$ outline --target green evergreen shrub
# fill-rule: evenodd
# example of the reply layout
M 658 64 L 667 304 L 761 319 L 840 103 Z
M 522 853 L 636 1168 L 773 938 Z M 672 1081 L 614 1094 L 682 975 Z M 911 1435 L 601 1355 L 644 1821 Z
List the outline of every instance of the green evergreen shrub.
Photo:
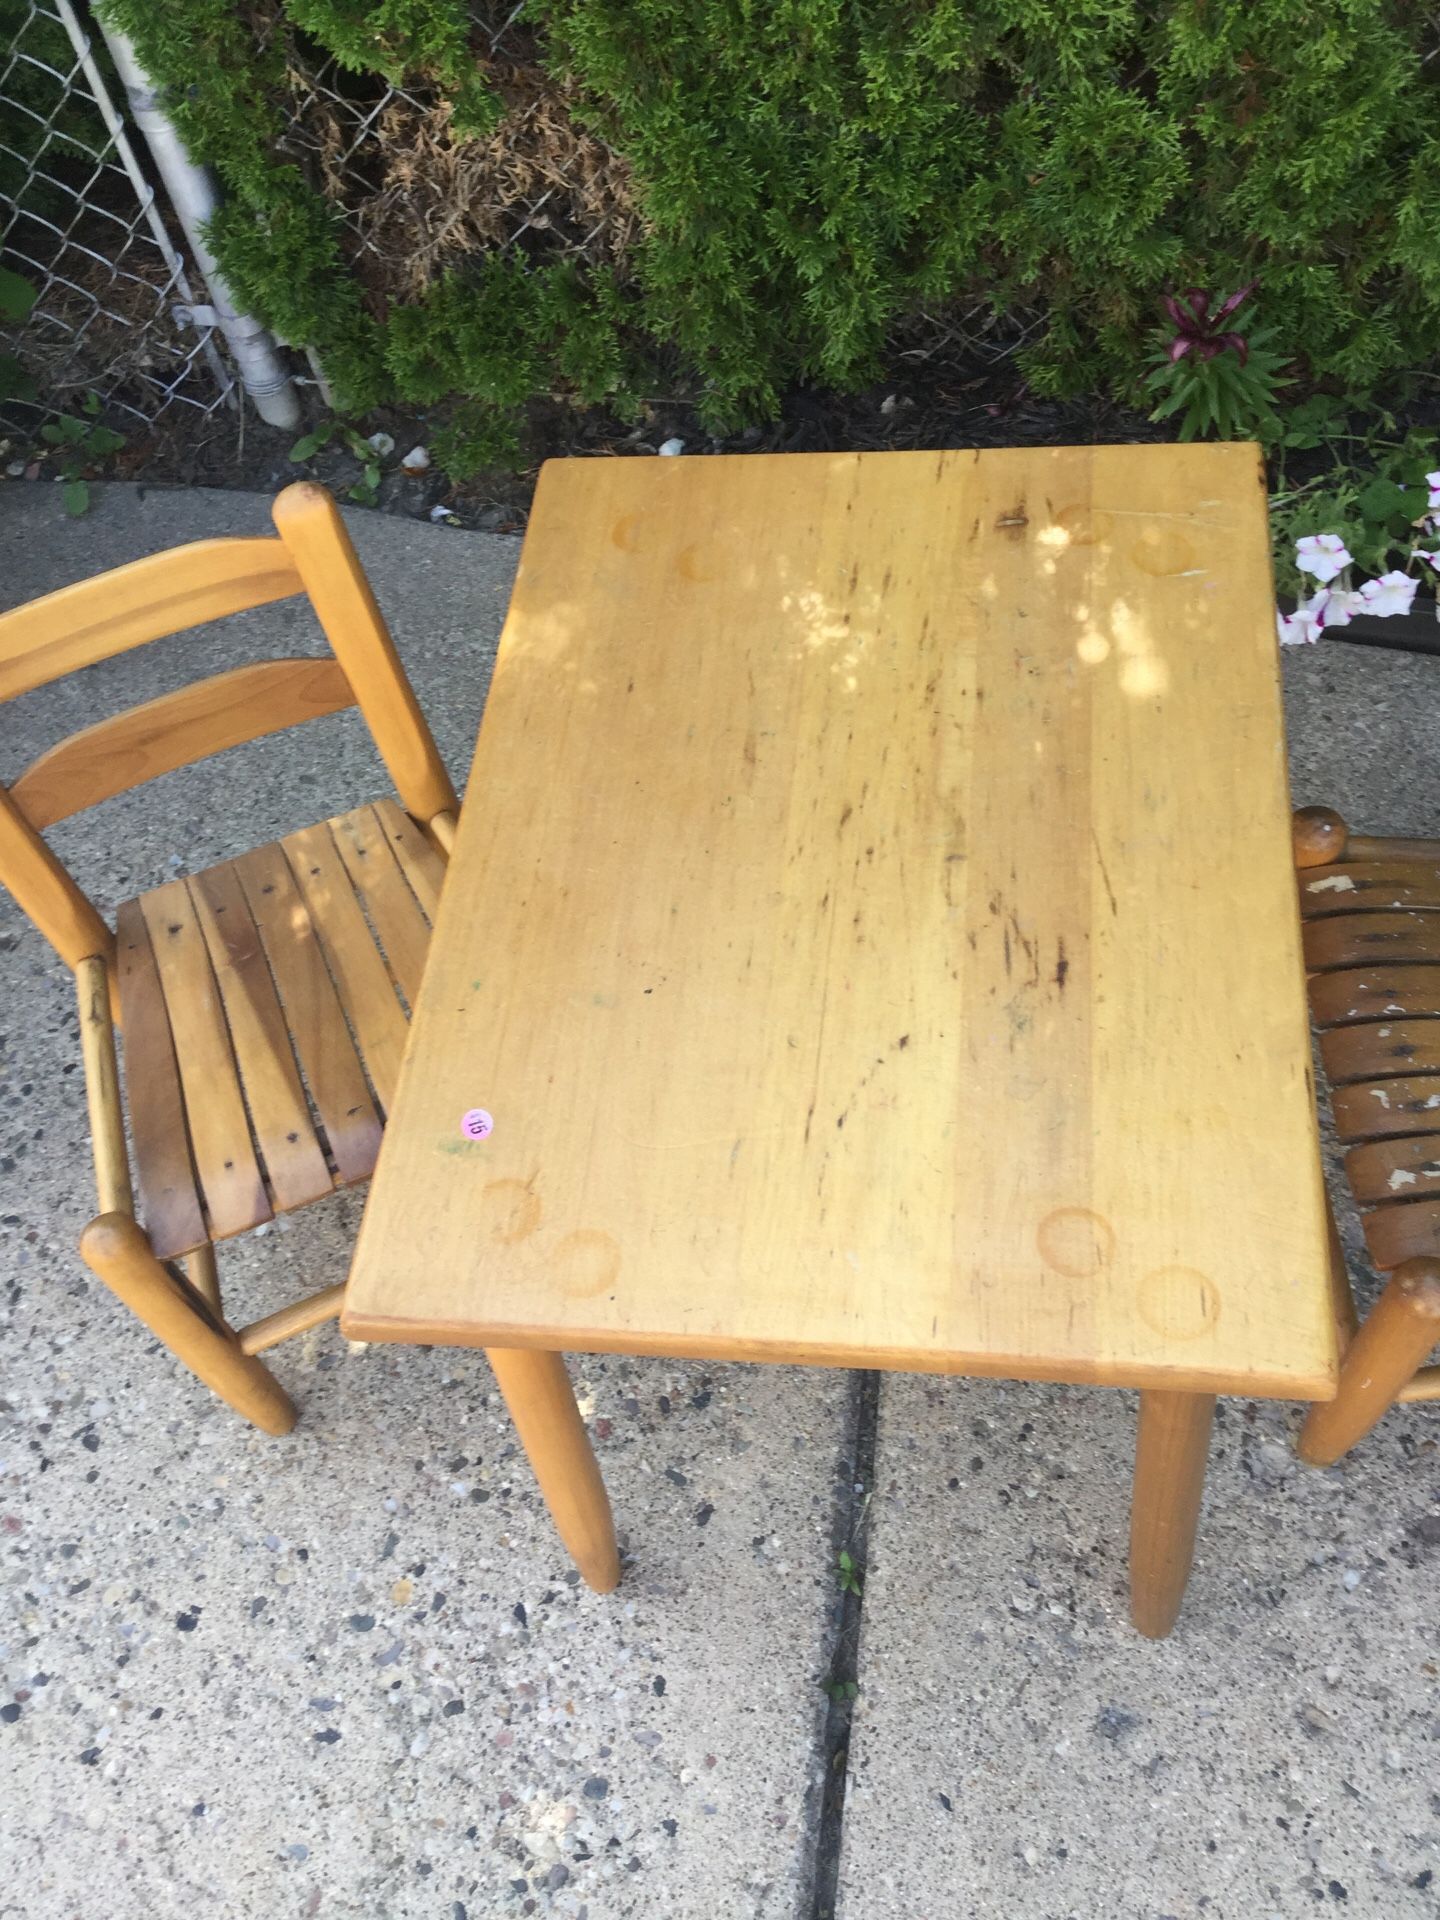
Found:
M 1093 387 L 1135 398 L 1167 288 L 1258 283 L 1274 349 L 1303 384 L 1363 395 L 1434 353 L 1440 334 L 1440 225 L 1433 215 L 1440 142 L 1440 64 L 1424 64 L 1422 11 L 1388 0 L 1018 0 L 529 0 L 550 68 L 577 87 L 578 111 L 629 163 L 644 232 L 623 276 L 515 251 L 434 281 L 418 300 L 375 301 L 355 274 L 333 209 L 286 151 L 285 42 L 224 0 L 101 0 L 132 36 L 198 155 L 218 168 L 232 196 L 213 238 L 241 296 L 289 340 L 318 349 L 347 406 L 463 395 L 481 439 L 530 394 L 557 389 L 596 399 L 634 391 L 640 350 L 662 346 L 698 379 L 708 417 L 718 425 L 765 413 L 794 379 L 855 386 L 878 371 L 889 328 L 920 306 L 980 296 L 1000 312 L 1041 310 L 1046 325 L 1024 350 L 1026 375 L 1042 393 Z M 464 0 L 274 0 L 284 18 L 353 71 L 436 86 L 453 104 L 456 137 L 490 134 L 503 108 L 484 37 L 473 33 Z

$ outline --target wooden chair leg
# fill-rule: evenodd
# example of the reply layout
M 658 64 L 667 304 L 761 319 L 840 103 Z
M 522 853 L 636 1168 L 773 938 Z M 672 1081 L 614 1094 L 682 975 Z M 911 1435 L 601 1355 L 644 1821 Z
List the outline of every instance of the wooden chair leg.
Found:
M 1216 1396 L 1146 1389 L 1141 1394 L 1132 1505 L 1130 1555 L 1131 1615 L 1137 1630 L 1153 1639 L 1168 1636 L 1177 1619 L 1191 1568 Z
M 81 1235 L 80 1250 L 88 1266 L 176 1356 L 233 1409 L 270 1434 L 283 1435 L 294 1426 L 297 1414 L 291 1401 L 264 1363 L 242 1351 L 234 1334 L 198 1293 L 192 1295 L 155 1255 L 146 1234 L 135 1221 L 120 1212 L 97 1215 Z
M 1382 1294 L 1344 1354 L 1336 1400 L 1312 1407 L 1296 1443 L 1301 1459 L 1320 1467 L 1332 1464 L 1376 1425 L 1440 1339 L 1440 1260 L 1417 1258 L 1406 1261 L 1392 1274 Z
M 487 1356 L 558 1533 L 587 1584 L 600 1594 L 612 1591 L 620 1581 L 620 1564 L 609 1500 L 573 1392 L 563 1357 L 555 1352 L 511 1349 L 487 1349 Z
M 217 1314 L 223 1311 L 219 1282 L 215 1248 L 213 1243 L 206 1243 L 185 1258 L 185 1267 L 190 1282 Z

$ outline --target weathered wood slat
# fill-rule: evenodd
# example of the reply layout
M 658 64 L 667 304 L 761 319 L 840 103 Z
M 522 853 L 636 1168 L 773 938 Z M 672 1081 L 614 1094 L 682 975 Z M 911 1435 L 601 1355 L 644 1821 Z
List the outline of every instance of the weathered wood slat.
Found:
M 1315 973 L 1332 969 L 1440 962 L 1440 914 L 1417 910 L 1352 914 L 1305 922 L 1303 933 L 1303 949 L 1306 967 Z
M 408 1020 L 385 961 L 376 944 L 327 822 L 289 835 L 282 844 L 376 1094 L 387 1111 L 393 1097 L 408 1032 Z
M 1363 1206 L 1420 1197 L 1433 1193 L 1440 1198 L 1440 1143 L 1432 1134 L 1377 1141 L 1354 1147 L 1346 1155 L 1346 1173 L 1358 1202 Z
M 1375 1207 L 1361 1215 L 1367 1247 L 1376 1267 L 1383 1272 L 1389 1272 L 1406 1260 L 1416 1256 L 1434 1257 L 1440 1253 L 1440 1197 Z
M 1440 1074 L 1342 1085 L 1333 1089 L 1332 1104 L 1339 1138 L 1345 1142 L 1384 1138 L 1397 1135 L 1440 1132 Z
M 314 1126 L 292 1052 L 291 1041 L 260 939 L 237 874 L 229 863 L 208 870 L 190 882 L 190 890 L 222 999 L 255 1141 L 277 1211 L 297 1208 L 329 1192 L 333 1184 Z
M 412 1007 L 419 992 L 429 940 L 429 927 L 375 810 L 362 808 L 330 822 L 343 863 L 373 925 L 392 975 Z
M 1391 860 L 1343 863 L 1304 871 L 1299 876 L 1301 911 L 1307 919 L 1369 911 L 1420 909 L 1440 909 L 1440 866 L 1420 861 Z
M 271 1218 L 271 1209 L 250 1137 L 242 1091 L 218 987 L 203 934 L 186 883 L 178 879 L 140 897 L 138 905 L 148 931 L 168 1015 L 183 1094 L 188 1136 L 213 1240 L 229 1236 Z
M 142 1219 L 158 1257 L 168 1260 L 190 1251 L 208 1239 L 190 1151 L 183 1097 L 169 1021 L 149 936 L 138 901 L 126 902 L 117 913 L 117 961 L 125 1084 L 140 1194 Z
M 1317 1025 L 1322 1028 L 1357 1020 L 1382 1020 L 1391 1015 L 1399 1018 L 1440 1016 L 1440 966 L 1414 965 L 1388 965 L 1383 963 L 1313 976 L 1309 984 L 1311 1010 Z
M 1440 1072 L 1440 1019 L 1398 1019 L 1349 1024 L 1328 1031 L 1321 1035 L 1321 1051 L 1326 1073 L 1333 1085 L 1347 1081 Z
M 263 944 L 307 1084 L 342 1182 L 349 1183 L 365 1178 L 373 1168 L 382 1127 L 312 923 L 282 848 L 274 843 L 240 857 L 234 864 Z
M 427 921 L 433 926 L 438 908 L 446 870 L 446 861 L 399 805 L 388 797 L 377 800 L 373 805 L 374 813 Z

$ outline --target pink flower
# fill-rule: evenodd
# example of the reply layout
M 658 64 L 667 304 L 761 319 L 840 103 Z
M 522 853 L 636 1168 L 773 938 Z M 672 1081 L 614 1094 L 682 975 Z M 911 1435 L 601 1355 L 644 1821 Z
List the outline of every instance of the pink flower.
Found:
M 1429 491 L 1429 507 L 1433 509 L 1440 508 L 1440 470 L 1426 474 L 1425 478 Z
M 1323 616 L 1331 596 L 1327 589 L 1322 588 L 1307 602 L 1300 603 L 1289 617 L 1277 614 L 1277 628 L 1280 645 L 1287 646 L 1316 643 L 1320 637 L 1325 623 Z
M 1366 613 L 1378 617 L 1408 614 L 1420 583 L 1415 578 L 1398 571 L 1391 571 L 1374 580 L 1364 582 L 1360 590 Z
M 1213 314 L 1210 310 L 1212 297 L 1207 289 L 1191 288 L 1179 296 L 1164 296 L 1164 306 L 1177 331 L 1167 351 L 1171 363 L 1177 362 L 1193 352 L 1197 359 L 1208 362 L 1227 349 L 1234 352 L 1243 367 L 1248 357 L 1249 346 L 1243 335 L 1236 331 L 1220 332 L 1223 322 L 1232 316 L 1256 289 L 1258 282 L 1252 281 L 1224 300 Z
M 1296 544 L 1296 564 L 1301 571 L 1310 574 L 1323 584 L 1335 578 L 1353 560 L 1342 539 L 1338 534 L 1321 534 L 1300 538 Z

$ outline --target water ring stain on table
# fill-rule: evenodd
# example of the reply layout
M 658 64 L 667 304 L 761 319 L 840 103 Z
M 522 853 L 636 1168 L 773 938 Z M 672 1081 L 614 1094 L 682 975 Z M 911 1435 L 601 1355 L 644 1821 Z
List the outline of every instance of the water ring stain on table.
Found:
M 566 1295 L 572 1298 L 588 1298 L 601 1294 L 612 1286 L 620 1270 L 621 1259 L 619 1247 L 611 1235 L 600 1230 L 582 1229 L 566 1235 L 556 1246 L 549 1258 L 548 1265 L 559 1281 Z
M 1219 1290 L 1210 1278 L 1195 1268 L 1172 1266 L 1153 1271 L 1143 1278 L 1138 1291 L 1137 1304 L 1141 1317 L 1153 1330 L 1167 1339 L 1184 1341 L 1200 1338 L 1215 1326 L 1221 1314 L 1221 1298 Z
M 1130 549 L 1129 560 L 1140 571 L 1157 578 L 1173 577 L 1184 574 L 1198 566 L 1200 557 L 1194 544 L 1184 536 L 1152 524 L 1145 527 Z
M 1042 1259 L 1055 1271 L 1072 1278 L 1089 1278 L 1114 1261 L 1115 1233 L 1109 1222 L 1093 1210 L 1077 1206 L 1057 1208 L 1045 1216 L 1037 1230 L 1036 1243 Z
M 479 1210 L 480 1236 L 505 1246 L 517 1244 L 531 1235 L 541 1223 L 543 1208 L 539 1194 L 528 1184 L 513 1177 L 488 1181 L 483 1189 Z
M 1108 540 L 1114 525 L 1113 515 L 1086 503 L 1079 503 L 1059 510 L 1053 516 L 1055 525 L 1067 535 L 1069 544 L 1080 547 L 1094 546 Z

